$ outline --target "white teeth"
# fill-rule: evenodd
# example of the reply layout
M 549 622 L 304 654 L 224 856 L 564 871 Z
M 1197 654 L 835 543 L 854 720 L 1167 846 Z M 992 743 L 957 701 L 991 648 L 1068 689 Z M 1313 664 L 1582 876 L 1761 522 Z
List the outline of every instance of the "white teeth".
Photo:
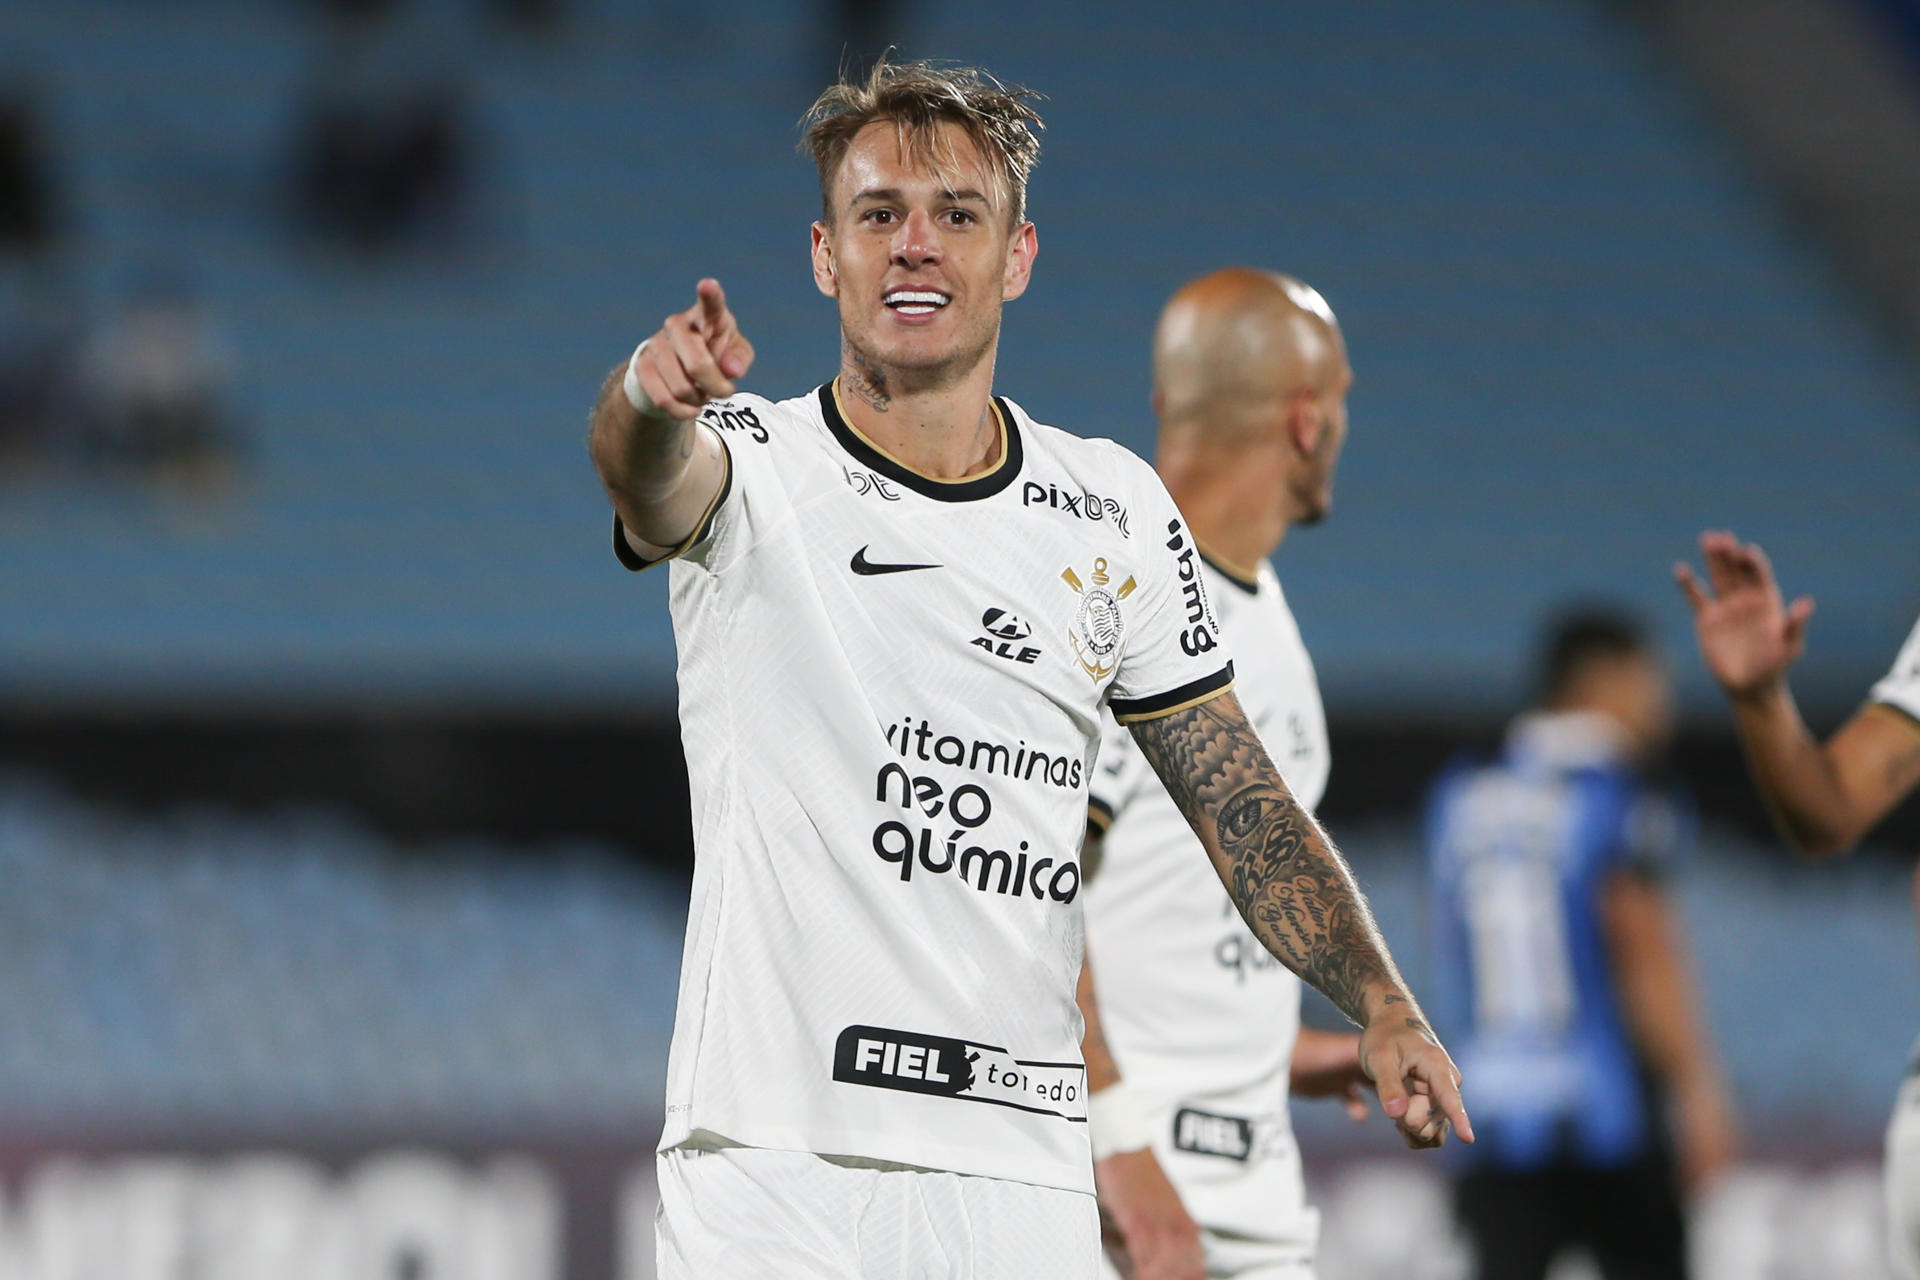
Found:
M 902 289 L 889 292 L 883 299 L 885 305 L 896 308 L 908 314 L 923 315 L 946 305 L 949 300 L 947 296 L 938 292 L 907 290 Z

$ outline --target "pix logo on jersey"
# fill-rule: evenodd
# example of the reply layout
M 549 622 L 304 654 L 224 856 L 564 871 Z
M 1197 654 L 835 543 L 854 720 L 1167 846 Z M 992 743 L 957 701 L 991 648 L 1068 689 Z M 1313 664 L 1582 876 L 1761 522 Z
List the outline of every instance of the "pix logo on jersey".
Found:
M 1027 639 L 1031 634 L 1032 627 L 1022 619 L 1005 609 L 989 608 L 982 614 L 981 627 L 987 634 L 970 641 L 971 645 L 982 649 L 996 657 L 1021 664 L 1032 664 L 1042 653 L 1038 647 L 1027 645 L 1015 646 L 1017 642 Z
M 1117 651 L 1124 632 L 1124 620 L 1118 603 L 1136 590 L 1137 582 L 1131 575 L 1116 589 L 1109 589 L 1108 561 L 1102 556 L 1094 560 L 1089 582 L 1084 582 L 1071 565 L 1062 571 L 1062 580 L 1081 597 L 1081 603 L 1067 634 L 1079 664 L 1096 683 L 1110 675 L 1117 664 Z

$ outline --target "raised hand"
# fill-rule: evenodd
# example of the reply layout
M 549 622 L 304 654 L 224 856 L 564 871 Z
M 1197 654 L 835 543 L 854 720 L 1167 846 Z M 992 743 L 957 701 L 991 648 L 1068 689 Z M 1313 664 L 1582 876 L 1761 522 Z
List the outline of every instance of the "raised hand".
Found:
M 1708 531 L 1700 537 L 1709 585 L 1704 585 L 1685 561 L 1675 565 L 1675 577 L 1692 610 L 1699 647 L 1710 671 L 1731 697 L 1751 695 L 1780 680 L 1804 649 L 1807 625 L 1815 607 L 1812 598 L 1803 596 L 1785 605 L 1766 554 L 1756 544 L 1742 544 L 1728 531 Z
M 629 401 L 643 417 L 687 421 L 697 417 L 705 403 L 734 395 L 736 381 L 747 373 L 754 359 L 754 348 L 742 334 L 718 281 L 707 277 L 699 282 L 694 306 L 666 318 L 661 328 L 638 347 L 629 363 L 625 383 Z

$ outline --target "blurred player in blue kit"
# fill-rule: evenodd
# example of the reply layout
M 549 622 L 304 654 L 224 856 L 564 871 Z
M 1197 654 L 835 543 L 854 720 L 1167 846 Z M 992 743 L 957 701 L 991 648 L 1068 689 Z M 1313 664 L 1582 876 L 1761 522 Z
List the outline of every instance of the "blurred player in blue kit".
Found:
M 1870 689 L 1866 703 L 1824 743 L 1813 737 L 1797 707 L 1788 682 L 1788 671 L 1804 650 L 1814 602 L 1807 596 L 1785 603 L 1764 550 L 1721 530 L 1702 535 L 1706 583 L 1686 563 L 1675 565 L 1676 578 L 1691 607 L 1701 654 L 1729 701 L 1753 777 L 1780 830 L 1797 851 L 1815 858 L 1844 853 L 1920 784 L 1920 622 L 1915 625 L 1886 675 Z M 1887 1134 L 1885 1184 L 1890 1253 L 1897 1271 L 1910 1280 L 1920 1280 L 1920 1043 L 1916 1045 L 1907 1079 L 1900 1090 Z
M 1454 767 L 1436 786 L 1429 815 L 1430 871 L 1437 928 L 1442 1017 L 1477 1085 L 1481 1141 L 1458 1157 L 1457 1212 L 1476 1250 L 1479 1280 L 1542 1280 L 1559 1253 L 1577 1247 L 1590 1253 L 1608 1280 L 1677 1280 L 1687 1274 L 1683 1195 L 1711 1180 L 1731 1160 L 1736 1142 L 1731 1104 L 1697 1008 L 1676 915 L 1662 886 L 1686 822 L 1672 800 L 1642 782 L 1640 770 L 1670 737 L 1672 692 L 1665 670 L 1634 622 L 1609 611 L 1584 611 L 1560 618 L 1546 640 L 1538 707 L 1516 719 L 1496 760 Z

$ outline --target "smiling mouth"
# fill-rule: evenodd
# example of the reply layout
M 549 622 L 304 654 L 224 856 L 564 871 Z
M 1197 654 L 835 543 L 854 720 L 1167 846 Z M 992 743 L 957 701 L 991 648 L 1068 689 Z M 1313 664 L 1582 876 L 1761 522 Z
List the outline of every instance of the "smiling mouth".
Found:
M 927 290 L 895 289 L 887 293 L 883 299 L 884 305 L 902 316 L 923 316 L 930 315 L 945 307 L 952 299 L 942 292 Z

